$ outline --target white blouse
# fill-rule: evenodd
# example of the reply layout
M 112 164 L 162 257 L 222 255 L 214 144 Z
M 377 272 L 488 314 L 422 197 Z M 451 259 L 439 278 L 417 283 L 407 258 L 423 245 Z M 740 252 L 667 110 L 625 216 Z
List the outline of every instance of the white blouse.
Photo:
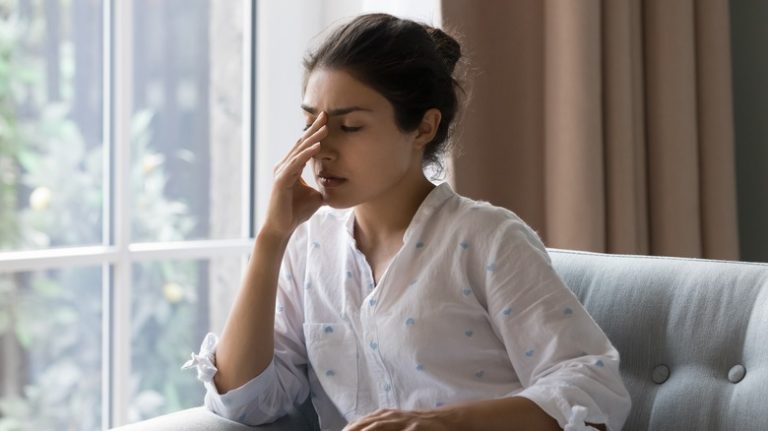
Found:
M 217 336 L 208 333 L 199 354 L 184 365 L 198 368 L 198 376 L 206 386 L 205 404 L 212 412 L 251 426 L 273 422 L 310 396 L 323 430 L 341 430 L 347 423 L 381 408 L 429 409 L 460 402 L 516 396 L 530 398 L 566 430 L 593 429 L 583 422 L 606 423 L 609 430 L 620 431 L 629 413 L 631 400 L 619 373 L 619 353 L 554 270 L 546 250 L 536 233 L 512 211 L 457 195 L 447 183 L 441 183 L 424 199 L 403 236 L 403 245 L 376 285 L 366 257 L 357 249 L 353 233 L 354 211 L 323 207 L 292 234 L 280 271 L 275 321 L 275 356 L 266 370 L 242 386 L 220 395 L 213 384 Z

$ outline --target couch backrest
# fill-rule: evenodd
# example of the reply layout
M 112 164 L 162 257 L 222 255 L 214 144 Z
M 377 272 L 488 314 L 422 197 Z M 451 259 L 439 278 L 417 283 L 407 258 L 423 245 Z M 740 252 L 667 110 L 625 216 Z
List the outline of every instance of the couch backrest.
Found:
M 732 430 L 768 430 L 768 284 L 768 264 L 642 256 L 612 255 L 553 249 L 548 249 L 555 269 L 604 331 L 621 355 L 621 372 L 633 400 L 633 406 L 624 431 Z

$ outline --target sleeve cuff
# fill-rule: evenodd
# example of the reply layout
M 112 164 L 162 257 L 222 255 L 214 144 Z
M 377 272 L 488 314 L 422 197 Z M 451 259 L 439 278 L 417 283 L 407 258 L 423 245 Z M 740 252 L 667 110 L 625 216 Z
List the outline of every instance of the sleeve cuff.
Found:
M 269 365 L 257 376 L 242 385 L 223 394 L 219 393 L 213 379 L 218 370 L 215 365 L 215 354 L 219 339 L 214 333 L 208 333 L 202 342 L 199 353 L 192 353 L 191 358 L 180 368 L 185 369 L 195 368 L 197 372 L 197 378 L 203 383 L 206 390 L 204 405 L 211 411 L 223 417 L 243 423 L 256 413 L 254 406 L 254 400 L 258 400 L 260 395 L 270 391 L 266 390 L 274 386 L 277 380 L 275 363 L 273 358 Z M 263 414 L 268 417 L 273 415 L 272 409 L 264 409 Z M 270 403 L 258 403 L 264 406 L 270 405 Z
M 553 388 L 533 385 L 525 389 L 520 393 L 513 395 L 529 399 L 535 403 L 546 413 L 557 421 L 559 426 L 565 431 L 600 431 L 586 424 L 586 422 L 606 424 L 608 430 L 612 431 L 608 423 L 608 419 L 603 416 L 601 412 L 590 412 L 588 408 L 579 404 L 572 404 L 566 399 L 558 388 Z
M 239 422 L 243 422 L 240 418 L 248 407 L 254 408 L 254 401 L 259 399 L 261 395 L 267 392 L 266 389 L 272 387 L 276 382 L 274 358 L 268 366 L 260 374 L 239 387 L 231 390 L 223 394 L 219 393 L 213 381 L 203 382 L 206 388 L 205 405 L 212 411 L 222 416 L 234 419 Z M 268 403 L 259 403 L 263 409 Z M 270 417 L 272 412 L 265 412 Z
M 211 382 L 214 376 L 218 370 L 215 365 L 215 353 L 219 338 L 213 333 L 208 333 L 205 337 L 201 345 L 199 353 L 191 353 L 191 359 L 182 365 L 181 369 L 183 370 L 193 368 L 197 368 L 197 377 L 202 383 Z

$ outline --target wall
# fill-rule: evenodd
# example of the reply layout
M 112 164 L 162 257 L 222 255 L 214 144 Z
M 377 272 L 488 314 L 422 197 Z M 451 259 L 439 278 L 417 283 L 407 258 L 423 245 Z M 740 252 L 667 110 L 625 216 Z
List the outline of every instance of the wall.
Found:
M 732 0 L 730 4 L 731 18 L 734 112 L 739 229 L 741 260 L 768 262 L 768 2 L 759 0 Z

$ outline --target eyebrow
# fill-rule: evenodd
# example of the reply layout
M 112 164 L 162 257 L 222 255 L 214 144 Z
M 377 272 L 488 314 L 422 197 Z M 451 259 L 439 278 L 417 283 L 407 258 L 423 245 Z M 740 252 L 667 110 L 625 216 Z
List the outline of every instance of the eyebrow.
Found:
M 334 109 L 327 111 L 328 116 L 338 116 L 347 114 L 356 111 L 365 111 L 372 112 L 372 109 L 365 108 L 357 106 Z M 317 114 L 317 109 L 303 104 L 300 106 L 303 110 L 314 115 Z

